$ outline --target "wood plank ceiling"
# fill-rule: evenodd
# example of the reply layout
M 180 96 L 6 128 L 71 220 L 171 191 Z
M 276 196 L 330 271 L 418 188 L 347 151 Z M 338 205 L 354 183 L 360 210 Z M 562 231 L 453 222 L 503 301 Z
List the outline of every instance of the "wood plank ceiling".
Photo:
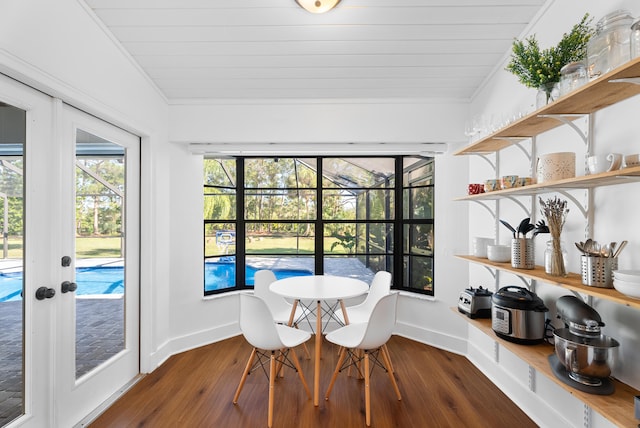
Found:
M 480 85 L 507 55 L 514 37 L 518 37 L 543 6 L 546 0 L 342 0 L 335 9 L 323 14 L 313 14 L 304 10 L 293 0 L 84 0 L 171 102 L 198 102 L 216 100 L 367 99 L 390 100 L 432 99 L 469 100 Z

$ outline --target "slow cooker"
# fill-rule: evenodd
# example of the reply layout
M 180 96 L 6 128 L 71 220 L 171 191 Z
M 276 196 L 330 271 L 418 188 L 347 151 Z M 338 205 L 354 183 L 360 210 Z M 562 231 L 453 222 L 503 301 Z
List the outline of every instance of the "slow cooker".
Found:
M 523 287 L 513 286 L 505 286 L 492 295 L 492 328 L 498 337 L 514 342 L 525 344 L 532 344 L 540 342 L 544 339 L 545 329 L 545 316 L 548 309 L 537 295 Z

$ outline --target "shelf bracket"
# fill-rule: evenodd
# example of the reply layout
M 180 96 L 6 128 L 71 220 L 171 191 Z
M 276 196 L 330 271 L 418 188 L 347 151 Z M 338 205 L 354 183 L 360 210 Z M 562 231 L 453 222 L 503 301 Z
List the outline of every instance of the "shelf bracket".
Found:
M 521 150 L 524 154 L 528 161 L 531 162 L 532 158 L 532 157 L 531 153 L 524 148 L 521 143 L 518 143 L 514 144 L 514 146 Z
M 535 375 L 536 373 L 534 368 L 530 365 L 528 367 L 528 386 L 530 391 L 535 393 L 536 392 Z
M 587 404 L 583 404 L 583 427 L 586 428 L 591 428 L 591 409 Z
M 504 198 L 512 201 L 522 208 L 525 213 L 525 215 L 531 216 L 531 209 L 527 207 L 521 202 L 517 199 L 512 196 L 505 196 Z
M 640 77 L 633 77 L 631 78 L 626 78 L 614 79 L 607 81 L 610 83 L 628 83 L 633 84 L 640 85 Z
M 495 210 L 490 207 L 485 203 L 482 201 L 473 200 L 472 202 L 476 203 L 485 208 L 491 215 L 494 219 L 496 217 L 496 213 Z
M 472 154 L 476 156 L 477 156 L 484 160 L 490 165 L 493 170 L 493 171 L 497 173 L 497 168 L 496 163 L 490 160 L 486 154 L 474 153 Z
M 588 146 L 588 137 L 574 122 L 574 120 L 581 117 L 588 116 L 587 114 L 572 114 L 554 115 L 550 114 L 548 115 L 540 115 L 537 117 L 551 118 L 556 120 L 572 128 L 580 137 L 586 146 Z

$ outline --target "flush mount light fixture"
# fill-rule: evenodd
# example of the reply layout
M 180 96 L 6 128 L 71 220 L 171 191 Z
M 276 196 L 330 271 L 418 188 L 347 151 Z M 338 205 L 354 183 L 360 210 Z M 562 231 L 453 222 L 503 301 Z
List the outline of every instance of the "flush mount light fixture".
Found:
M 328 11 L 334 8 L 341 0 L 295 0 L 299 5 L 306 10 L 312 13 L 323 13 Z

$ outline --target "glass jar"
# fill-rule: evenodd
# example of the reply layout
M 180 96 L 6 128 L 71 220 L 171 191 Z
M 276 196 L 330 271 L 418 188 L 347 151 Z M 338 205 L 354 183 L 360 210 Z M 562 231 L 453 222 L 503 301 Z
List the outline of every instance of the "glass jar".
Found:
M 633 22 L 633 18 L 627 10 L 618 10 L 605 16 L 599 20 L 596 26 L 596 34 L 591 37 L 587 45 L 587 64 L 590 78 L 595 78 L 609 71 L 630 60 L 630 42 L 631 26 Z
M 583 62 L 573 62 L 563 66 L 560 72 L 561 75 L 559 85 L 560 96 L 570 93 L 588 82 L 588 76 L 586 67 Z
M 635 58 L 640 57 L 640 18 L 632 24 L 631 29 L 630 41 L 631 49 L 631 59 Z
M 559 241 L 559 246 L 556 245 L 557 240 L 550 240 L 545 244 L 547 244 L 544 256 L 544 265 L 546 273 L 553 276 L 566 276 L 567 252 L 563 241 Z

